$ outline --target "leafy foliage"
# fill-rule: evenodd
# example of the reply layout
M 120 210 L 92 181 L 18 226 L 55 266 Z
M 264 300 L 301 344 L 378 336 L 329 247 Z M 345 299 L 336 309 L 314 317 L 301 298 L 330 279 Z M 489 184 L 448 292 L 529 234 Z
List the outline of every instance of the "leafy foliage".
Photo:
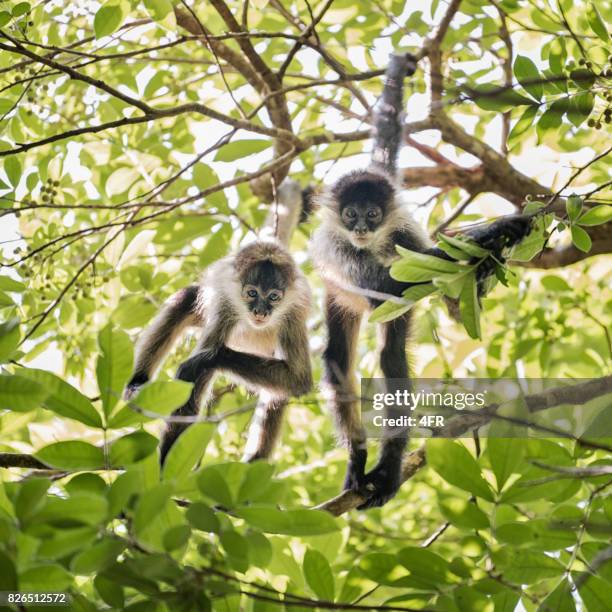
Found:
M 98 2 L 0 2 L 0 207 L 3 257 L 0 290 L 0 590 L 70 591 L 75 610 L 270 610 L 341 606 L 446 610 L 604 610 L 612 599 L 612 575 L 609 550 L 612 498 L 607 474 L 573 476 L 570 470 L 611 466 L 597 418 L 581 433 L 600 442 L 600 449 L 571 439 L 427 440 L 427 462 L 385 508 L 337 517 L 311 508 L 339 494 L 345 463 L 318 391 L 290 405 L 288 422 L 273 464 L 239 462 L 254 401 L 241 389 L 217 383 L 214 406 L 178 441 L 160 470 L 156 448 L 163 419 L 184 403 L 192 388 L 172 376 L 193 345 L 191 338 L 180 345 L 156 378 L 127 403 L 121 395 L 133 363 L 133 341 L 165 299 L 261 226 L 267 211 L 251 181 L 267 163 L 276 172 L 287 154 L 293 177 L 308 185 L 367 161 L 370 110 L 381 90 L 380 65 L 391 49 L 419 50 L 453 3 L 382 0 L 367 5 L 347 0 L 303 3 L 256 0 L 226 3 L 237 25 L 228 26 L 219 0 L 186 4 L 165 0 Z M 434 180 L 421 168 L 403 177 L 407 187 L 442 187 L 440 194 L 414 192 L 423 205 L 414 210 L 454 262 L 400 250 L 391 275 L 417 285 L 373 311 L 370 322 L 386 322 L 415 308 L 416 377 L 490 377 L 595 378 L 609 375 L 612 356 L 609 254 L 587 259 L 580 254 L 610 252 L 601 246 L 612 219 L 605 127 L 611 123 L 610 2 L 463 1 L 439 44 L 443 87 L 433 108 L 465 126 L 463 137 L 437 117 L 442 142 L 423 137 L 419 152 L 443 164 Z M 459 235 L 437 230 L 450 215 L 457 228 L 506 212 L 483 192 L 492 190 L 538 218 L 533 234 L 498 263 L 484 299 L 477 299 L 476 271 L 492 254 Z M 361 375 L 376 375 L 374 325 L 364 328 L 358 351 Z M 552 248 L 571 248 L 573 267 L 542 271 L 513 264 L 538 265 Z M 408 122 L 433 84 L 421 69 L 409 81 Z M 322 290 L 305 254 L 309 223 L 293 237 L 292 246 L 321 302 Z M 320 379 L 321 312 L 318 307 L 310 323 L 316 380 Z M 465 330 L 447 320 L 436 295 L 458 300 Z M 551 158 L 570 181 L 542 175 L 538 163 Z M 459 149 L 479 159 L 484 167 L 465 168 Z M 561 406 L 557 417 L 573 422 L 573 406 Z M 316 35 L 304 32 L 317 16 Z M 500 148 L 498 123 L 508 135 Z M 460 201 L 470 193 L 469 211 Z

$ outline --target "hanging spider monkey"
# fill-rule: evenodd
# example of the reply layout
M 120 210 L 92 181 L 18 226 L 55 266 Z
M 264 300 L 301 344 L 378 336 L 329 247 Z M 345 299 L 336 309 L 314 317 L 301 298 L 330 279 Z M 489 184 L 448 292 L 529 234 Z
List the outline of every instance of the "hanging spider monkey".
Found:
M 399 297 L 412 284 L 398 281 L 390 277 L 389 268 L 397 258 L 396 245 L 418 252 L 451 259 L 445 252 L 432 246 L 428 237 L 399 199 L 395 177 L 397 156 L 402 132 L 400 119 L 404 77 L 415 73 L 416 59 L 407 53 L 391 57 L 381 102 L 375 118 L 375 144 L 370 168 L 348 172 L 320 196 L 322 222 L 312 238 L 311 253 L 326 286 L 325 304 L 328 339 L 324 354 L 324 381 L 329 388 L 331 408 L 343 443 L 348 446 L 349 456 L 344 488 L 356 490 L 368 498 L 360 509 L 383 505 L 395 495 L 401 483 L 401 464 L 407 441 L 407 432 L 394 430 L 384 432 L 378 463 L 370 472 L 365 472 L 367 453 L 365 432 L 360 421 L 355 374 L 357 341 L 362 315 L 383 302 L 367 291 L 381 292 Z M 410 329 L 411 311 L 396 319 L 379 325 L 381 345 L 380 366 L 390 391 L 395 383 L 391 379 L 408 379 L 406 344 Z M 502 260 L 502 250 L 519 242 L 530 232 L 529 218 L 516 215 L 504 218 L 467 234 L 484 248 L 491 249 L 498 260 Z M 494 271 L 494 265 L 483 263 L 476 272 L 481 295 L 485 279 Z M 398 416 L 403 413 L 390 408 L 387 416 Z
M 312 380 L 306 324 L 311 298 L 310 287 L 291 256 L 278 242 L 261 240 L 250 244 L 211 265 L 204 273 L 200 282 L 176 293 L 167 303 L 138 341 L 134 373 L 125 391 L 125 398 L 130 399 L 140 386 L 148 382 L 164 356 L 188 326 L 199 326 L 202 331 L 195 352 L 178 369 L 177 378 L 195 384 L 186 404 L 174 412 L 174 416 L 192 416 L 198 413 L 200 405 L 207 397 L 215 376 L 222 372 L 259 394 L 259 400 L 249 433 L 244 457 L 246 461 L 269 457 L 279 434 L 284 411 L 290 397 L 302 395 L 311 389 Z M 177 438 L 190 423 L 169 422 L 164 431 L 160 446 L 161 463 Z

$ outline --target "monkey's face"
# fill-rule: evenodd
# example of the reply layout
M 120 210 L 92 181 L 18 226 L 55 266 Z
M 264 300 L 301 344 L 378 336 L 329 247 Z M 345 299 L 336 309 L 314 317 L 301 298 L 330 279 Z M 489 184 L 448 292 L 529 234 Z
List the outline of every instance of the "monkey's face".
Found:
M 346 231 L 352 244 L 358 248 L 366 248 L 372 241 L 377 231 L 383 223 L 394 197 L 395 192 L 393 186 L 388 178 L 381 174 L 367 170 L 357 170 L 349 173 L 337 181 L 331 190 L 332 205 L 339 215 L 342 228 Z
M 374 234 L 381 224 L 384 216 L 382 207 L 373 203 L 363 202 L 356 202 L 345 205 L 341 210 L 340 214 L 341 220 L 344 226 L 350 233 L 351 240 L 355 246 L 362 248 L 366 247 L 371 241 Z
M 242 298 L 248 311 L 249 321 L 254 327 L 261 328 L 269 324 L 273 319 L 283 301 L 288 282 L 280 269 L 269 261 L 262 261 L 252 266 L 244 275 L 242 279 Z

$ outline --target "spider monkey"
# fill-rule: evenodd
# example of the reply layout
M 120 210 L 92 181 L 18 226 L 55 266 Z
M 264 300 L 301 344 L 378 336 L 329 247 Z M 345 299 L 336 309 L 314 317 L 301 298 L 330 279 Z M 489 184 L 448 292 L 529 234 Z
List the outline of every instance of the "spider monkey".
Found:
M 406 431 L 384 432 L 378 463 L 369 473 L 365 472 L 367 456 L 366 435 L 359 418 L 355 375 L 357 340 L 362 316 L 383 302 L 368 294 L 368 290 L 399 296 L 413 283 L 400 282 L 390 277 L 390 266 L 398 257 L 396 245 L 418 252 L 451 259 L 446 253 L 434 247 L 423 229 L 419 227 L 399 197 L 394 177 L 401 130 L 399 117 L 402 100 L 404 76 L 414 73 L 415 58 L 408 55 L 392 56 L 380 107 L 375 119 L 376 132 L 373 162 L 369 168 L 351 171 L 337 181 L 318 198 L 321 205 L 321 224 L 312 237 L 311 253 L 326 287 L 325 308 L 328 338 L 323 356 L 324 368 L 323 378 L 330 391 L 330 403 L 342 441 L 348 446 L 349 456 L 344 488 L 358 491 L 368 499 L 359 509 L 383 505 L 395 495 L 401 483 L 401 464 L 407 441 Z M 406 346 L 411 324 L 411 311 L 379 327 L 381 344 L 380 366 L 389 388 L 394 384 L 390 379 L 409 379 Z M 512 246 L 524 238 L 531 228 L 529 219 L 518 215 L 501 219 L 488 226 L 468 233 L 481 246 L 492 249 L 500 260 L 503 248 Z M 484 280 L 492 273 L 494 266 L 486 265 L 478 269 L 479 290 L 482 294 Z M 390 408 L 389 417 L 397 416 L 402 413 Z
M 289 253 L 278 242 L 261 240 L 250 244 L 211 265 L 204 273 L 199 283 L 181 290 L 170 299 L 139 340 L 137 346 L 134 373 L 126 388 L 125 397 L 131 398 L 140 386 L 148 382 L 162 359 L 185 329 L 190 326 L 199 326 L 202 331 L 195 352 L 178 369 L 177 378 L 194 384 L 189 401 L 172 414 L 184 416 L 196 415 L 217 374 L 223 373 L 259 393 L 259 400 L 249 433 L 244 458 L 247 462 L 269 456 L 279 435 L 283 414 L 290 397 L 307 393 L 312 385 L 312 379 L 306 322 L 311 300 L 310 287 Z M 171 422 L 166 426 L 160 445 L 160 458 L 162 463 L 177 438 L 190 424 Z

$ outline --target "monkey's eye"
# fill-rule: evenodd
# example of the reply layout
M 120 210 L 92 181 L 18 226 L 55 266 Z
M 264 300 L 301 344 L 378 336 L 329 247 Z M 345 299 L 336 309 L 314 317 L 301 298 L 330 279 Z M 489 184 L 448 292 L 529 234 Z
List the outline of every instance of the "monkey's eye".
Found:
M 352 219 L 356 217 L 356 211 L 352 208 L 348 208 L 347 210 L 346 208 L 345 214 L 348 218 Z
M 367 214 L 368 218 L 374 218 L 378 217 L 379 213 L 379 210 L 377 209 L 370 209 Z
M 268 296 L 270 301 L 275 302 L 280 300 L 281 299 L 281 295 L 279 292 L 273 291 Z
M 256 290 L 255 289 L 251 289 L 247 291 L 247 296 L 251 298 L 253 298 L 257 297 L 258 294 Z

